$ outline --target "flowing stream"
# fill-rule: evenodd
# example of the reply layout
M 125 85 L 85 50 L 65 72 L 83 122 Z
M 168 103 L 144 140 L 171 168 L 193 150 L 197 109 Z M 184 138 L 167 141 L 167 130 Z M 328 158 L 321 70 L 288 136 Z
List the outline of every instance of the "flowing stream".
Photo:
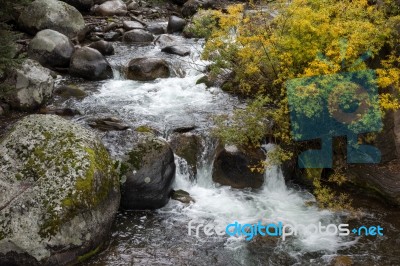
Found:
M 195 132 L 203 139 L 203 153 L 198 165 L 198 173 L 195 181 L 191 181 L 184 160 L 176 156 L 177 170 L 175 189 L 182 189 L 190 193 L 196 202 L 188 205 L 172 200 L 162 209 L 155 211 L 118 212 L 111 239 L 104 251 L 86 263 L 88 265 L 303 265 L 327 265 L 338 254 L 350 255 L 354 261 L 359 263 L 381 261 L 384 254 L 390 254 L 396 250 L 384 250 L 383 246 L 393 246 L 400 244 L 386 238 L 380 240 L 351 237 L 328 236 L 323 234 L 307 234 L 301 231 L 298 236 L 283 241 L 277 238 L 267 237 L 248 242 L 242 237 L 188 235 L 188 224 L 192 219 L 194 226 L 201 223 L 219 226 L 225 226 L 236 221 L 243 223 L 275 223 L 280 222 L 294 224 L 339 224 L 347 219 L 346 214 L 321 210 L 315 206 L 315 198 L 307 191 L 291 184 L 287 185 L 279 166 L 272 166 L 267 169 L 263 188 L 256 190 L 240 190 L 217 185 L 212 180 L 211 173 L 216 144 L 210 136 L 212 116 L 231 113 L 233 109 L 244 105 L 238 99 L 223 92 L 218 88 L 207 89 L 204 85 L 195 85 L 207 63 L 199 59 L 203 41 L 189 40 L 175 35 L 180 45 L 190 48 L 192 52 L 191 56 L 186 58 L 161 53 L 158 45 L 140 46 L 130 46 L 116 43 L 116 54 L 108 58 L 115 70 L 115 79 L 101 82 L 86 82 L 68 77 L 59 79 L 60 84 L 76 84 L 91 93 L 83 100 L 70 99 L 66 101 L 56 98 L 52 104 L 55 107 L 67 107 L 77 109 L 82 113 L 73 120 L 84 125 L 89 118 L 116 116 L 133 128 L 144 125 L 152 127 L 167 140 L 174 128 L 196 126 Z M 161 57 L 167 59 L 174 73 L 172 77 L 151 82 L 141 82 L 125 80 L 120 68 L 134 57 Z M 103 132 L 102 139 L 115 158 L 123 154 L 132 140 L 132 130 L 124 132 Z M 380 222 L 385 213 L 369 214 L 363 221 Z M 392 224 L 398 222 L 399 213 L 397 211 L 385 226 L 392 226 L 398 235 L 398 227 Z M 400 265 L 398 256 L 387 260 L 387 264 Z M 266 144 L 263 149 L 267 152 L 275 147 L 271 144 Z

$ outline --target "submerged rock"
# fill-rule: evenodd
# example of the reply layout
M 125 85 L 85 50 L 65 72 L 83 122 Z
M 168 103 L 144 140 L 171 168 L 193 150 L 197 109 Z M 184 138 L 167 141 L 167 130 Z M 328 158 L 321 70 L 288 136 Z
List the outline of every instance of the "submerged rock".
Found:
M 0 143 L 0 196 L 0 265 L 65 265 L 73 264 L 93 253 L 106 240 L 119 205 L 120 198 L 118 177 L 108 153 L 97 137 L 89 131 L 73 123 L 53 115 L 31 115 L 19 121 Z
M 32 110 L 36 109 L 45 103 L 52 95 L 54 87 L 54 80 L 51 75 L 51 71 L 43 67 L 37 62 L 28 58 L 22 64 L 20 68 L 13 70 L 4 83 L 9 89 L 3 97 L 6 103 L 8 103 L 12 108 L 20 110 Z
M 161 51 L 166 53 L 179 55 L 180 56 L 186 56 L 190 55 L 190 50 L 184 47 L 175 45 L 173 46 L 168 46 L 162 49 Z
M 111 117 L 112 118 L 107 118 L 97 119 L 93 120 L 88 123 L 90 127 L 98 129 L 104 131 L 116 130 L 119 131 L 126 130 L 131 127 L 130 126 L 124 123 L 120 119 Z
M 178 191 L 173 190 L 172 193 L 171 197 L 174 201 L 175 200 L 179 201 L 185 204 L 190 204 L 191 202 L 195 202 L 195 200 L 191 197 L 189 193 L 183 190 L 176 190 Z
M 171 194 L 173 181 L 174 181 L 176 167 L 174 161 L 174 155 L 168 143 L 155 137 L 151 134 L 144 134 L 144 136 L 129 153 L 126 159 L 120 164 L 120 170 L 123 183 L 121 188 L 122 192 L 121 206 L 125 209 L 129 210 L 144 209 L 156 209 L 161 208 L 167 204 Z
M 158 78 L 167 78 L 170 76 L 170 72 L 169 67 L 167 63 L 164 59 L 158 58 L 135 58 L 130 61 L 127 67 L 127 78 L 133 80 L 145 81 L 149 81 L 154 80 Z
M 57 88 L 54 92 L 54 94 L 58 95 L 64 98 L 69 98 L 73 97 L 78 99 L 82 99 L 86 97 L 87 95 L 87 93 L 83 90 L 80 88 L 76 86 L 72 86 L 62 86 Z
M 102 54 L 98 51 L 94 49 L 88 47 L 84 47 L 76 50 L 71 59 L 70 68 L 70 74 L 74 76 L 81 77 L 90 80 L 102 80 L 112 78 L 113 76 L 112 68 Z
M 265 161 L 266 157 L 264 153 L 261 149 L 245 150 L 240 149 L 235 146 L 226 146 L 218 152 L 213 166 L 213 181 L 223 185 L 225 185 L 240 189 L 249 187 L 252 188 L 260 188 L 264 181 L 264 174 L 257 171 L 251 171 L 250 167 L 259 166 L 261 162 Z
M 84 20 L 80 12 L 75 8 L 63 2 L 54 0 L 36 0 L 30 4 L 24 9 L 19 17 L 18 23 L 20 27 L 28 32 L 29 34 L 34 35 L 39 31 L 46 29 L 51 29 L 59 32 L 71 38 L 76 36 L 85 26 Z
M 29 57 L 37 61 L 41 64 L 46 67 L 68 67 L 70 62 L 71 57 L 75 49 L 73 44 L 68 37 L 54 30 L 47 29 L 39 32 L 36 35 L 31 41 L 28 48 L 28 53 Z

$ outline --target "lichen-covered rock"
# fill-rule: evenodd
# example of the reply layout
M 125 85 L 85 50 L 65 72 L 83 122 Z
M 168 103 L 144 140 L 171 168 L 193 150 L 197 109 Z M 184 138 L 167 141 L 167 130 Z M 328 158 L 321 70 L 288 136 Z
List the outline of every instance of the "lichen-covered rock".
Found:
M 107 237 L 120 202 L 119 180 L 107 151 L 95 135 L 89 131 L 57 116 L 49 115 L 31 115 L 18 122 L 5 137 L 0 144 L 0 265 L 63 265 L 75 263 L 98 248 Z
M 128 154 L 126 159 L 120 165 L 120 170 L 122 182 L 123 183 L 121 188 L 122 192 L 121 205 L 124 209 L 132 210 L 139 209 L 157 209 L 163 207 L 168 203 L 172 190 L 172 186 L 175 176 L 175 171 L 176 167 L 174 161 L 174 155 L 168 143 L 155 137 L 150 133 L 145 133 L 141 139 Z
M 212 175 L 213 181 L 223 185 L 225 185 L 240 189 L 249 187 L 252 188 L 260 188 L 264 181 L 264 174 L 257 171 L 252 172 L 250 167 L 259 166 L 261 162 L 265 161 L 266 157 L 264 153 L 261 149 L 244 150 L 232 145 L 228 145 L 218 151 L 214 162 Z
M 54 0 L 36 0 L 30 4 L 24 9 L 19 17 L 18 22 L 21 28 L 22 28 L 30 34 L 34 35 L 39 31 L 46 29 L 51 29 L 59 32 L 71 38 L 76 36 L 78 32 L 84 29 L 85 23 L 81 13 L 75 8 L 63 2 Z
M 54 87 L 54 79 L 52 78 L 50 70 L 43 67 L 37 62 L 27 58 L 20 67 L 12 71 L 11 72 L 4 84 L 8 87 L 7 92 L 3 97 L 6 103 L 8 103 L 12 108 L 20 110 L 33 110 L 39 107 L 47 101 L 52 95 Z
M 54 30 L 47 29 L 39 32 L 36 35 L 29 44 L 28 53 L 29 57 L 37 61 L 46 67 L 69 67 L 70 59 L 75 49 L 73 44 L 68 37 Z

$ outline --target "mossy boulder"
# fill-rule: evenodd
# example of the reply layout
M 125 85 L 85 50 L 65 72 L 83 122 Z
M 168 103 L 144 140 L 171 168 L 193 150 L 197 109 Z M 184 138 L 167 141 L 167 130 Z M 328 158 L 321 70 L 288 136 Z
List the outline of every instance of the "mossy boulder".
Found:
M 119 179 L 106 149 L 93 133 L 60 117 L 52 115 L 31 115 L 18 122 L 3 139 L 0 145 L 0 265 L 63 265 L 75 263 L 102 245 L 108 235 L 120 202 Z
M 151 133 L 143 133 L 139 140 L 126 156 L 126 157 L 120 164 L 120 171 L 122 183 L 122 193 L 121 206 L 125 209 L 129 210 L 144 209 L 156 209 L 161 208 L 168 203 L 172 190 L 172 186 L 175 176 L 176 167 L 174 161 L 174 155 L 171 148 L 167 142 L 161 139 L 157 138 Z
M 197 135 L 190 132 L 185 133 L 175 133 L 171 136 L 170 140 L 171 146 L 175 154 L 187 161 L 187 164 L 190 178 L 194 180 L 197 174 L 197 170 L 198 160 L 200 159 L 203 149 L 202 143 L 202 139 Z

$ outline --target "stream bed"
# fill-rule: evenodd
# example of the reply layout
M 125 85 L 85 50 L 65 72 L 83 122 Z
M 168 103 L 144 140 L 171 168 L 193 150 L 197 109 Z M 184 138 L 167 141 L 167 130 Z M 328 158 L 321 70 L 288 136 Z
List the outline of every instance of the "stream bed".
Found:
M 245 106 L 243 102 L 217 88 L 208 88 L 203 84 L 196 84 L 207 64 L 199 58 L 204 42 L 175 36 L 180 45 L 191 49 L 190 57 L 180 57 L 163 53 L 158 45 L 136 46 L 115 43 L 115 55 L 107 57 L 114 69 L 114 79 L 100 82 L 88 82 L 68 77 L 60 78 L 58 84 L 73 84 L 82 88 L 90 94 L 82 100 L 54 98 L 51 107 L 77 109 L 82 114 L 74 117 L 74 121 L 86 126 L 87 119 L 102 117 L 117 117 L 132 128 L 126 132 L 101 132 L 102 140 L 115 159 L 124 153 L 131 140 L 132 129 L 145 125 L 157 131 L 159 135 L 167 140 L 175 128 L 195 127 L 195 133 L 203 139 L 203 153 L 198 165 L 198 172 L 195 180 L 191 180 L 184 160 L 176 156 L 177 171 L 174 189 L 182 189 L 190 193 L 195 202 L 188 205 L 172 200 L 163 208 L 156 211 L 120 211 L 113 226 L 112 235 L 104 250 L 83 265 L 324 265 L 335 264 L 339 256 L 346 256 L 355 265 L 400 265 L 400 239 L 400 211 L 386 207 L 375 201 L 356 194 L 353 205 L 363 213 L 359 219 L 350 219 L 348 214 L 321 210 L 315 206 L 315 198 L 307 191 L 286 181 L 277 165 L 266 170 L 263 188 L 256 190 L 240 190 L 217 185 L 212 181 L 211 174 L 216 144 L 211 136 L 212 117 L 221 114 L 229 114 L 236 108 Z M 248 242 L 242 237 L 188 235 L 188 224 L 190 222 L 225 226 L 236 221 L 241 223 L 274 222 L 280 221 L 293 224 L 337 224 L 349 222 L 353 226 L 369 225 L 379 225 L 385 229 L 384 237 L 344 237 L 302 233 L 285 241 L 270 237 L 254 239 Z M 169 79 L 159 79 L 152 82 L 142 82 L 126 80 L 121 69 L 131 59 L 138 57 L 159 57 L 167 59 L 174 73 Z M 265 152 L 273 149 L 273 145 L 264 145 Z

